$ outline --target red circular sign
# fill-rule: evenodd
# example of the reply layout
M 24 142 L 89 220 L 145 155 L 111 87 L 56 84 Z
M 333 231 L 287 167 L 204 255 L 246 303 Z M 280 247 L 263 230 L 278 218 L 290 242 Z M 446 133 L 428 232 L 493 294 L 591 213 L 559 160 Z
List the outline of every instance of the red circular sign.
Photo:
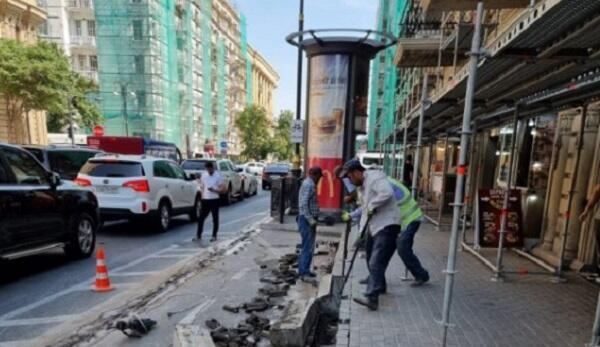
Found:
M 96 125 L 95 127 L 94 125 L 93 132 L 94 136 L 101 137 L 99 136 L 104 136 L 104 127 L 100 125 Z

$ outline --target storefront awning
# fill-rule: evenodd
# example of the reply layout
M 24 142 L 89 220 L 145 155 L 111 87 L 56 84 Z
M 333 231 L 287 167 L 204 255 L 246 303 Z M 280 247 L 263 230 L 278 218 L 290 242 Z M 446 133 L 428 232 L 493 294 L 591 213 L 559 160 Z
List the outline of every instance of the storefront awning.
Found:
M 520 102 L 525 112 L 553 109 L 573 104 L 596 97 L 600 90 L 594 79 L 600 74 L 600 39 L 600 0 L 580 0 L 576 2 L 556 0 L 545 0 L 529 11 L 524 11 L 515 23 L 486 47 L 488 54 L 479 64 L 473 112 L 475 121 L 489 114 L 499 113 L 492 120 L 500 123 L 511 117 L 511 112 L 496 112 L 505 108 L 509 108 L 516 102 Z M 460 125 L 462 117 L 468 71 L 465 65 L 455 76 L 455 80 L 431 98 L 431 103 L 426 112 L 424 128 L 430 134 L 441 133 Z

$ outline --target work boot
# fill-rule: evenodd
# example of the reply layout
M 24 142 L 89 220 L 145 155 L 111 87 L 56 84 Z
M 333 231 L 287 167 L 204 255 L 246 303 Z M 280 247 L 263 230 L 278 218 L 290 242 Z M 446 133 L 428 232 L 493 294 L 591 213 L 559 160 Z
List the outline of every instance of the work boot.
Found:
M 368 276 L 364 278 L 359 281 L 359 284 L 364 285 L 368 284 L 369 277 Z
M 378 308 L 378 300 L 377 298 L 369 297 L 366 297 L 362 298 L 354 298 L 353 300 L 357 303 L 363 306 L 365 306 L 370 310 L 375 312 Z
M 211 237 L 210 242 L 214 242 L 217 241 L 217 237 L 216 236 L 212 236 L 214 237 Z
M 415 280 L 412 284 L 411 282 L 411 286 L 416 287 L 422 286 L 422 285 L 426 284 L 429 280 L 428 276 L 427 278 L 415 279 Z

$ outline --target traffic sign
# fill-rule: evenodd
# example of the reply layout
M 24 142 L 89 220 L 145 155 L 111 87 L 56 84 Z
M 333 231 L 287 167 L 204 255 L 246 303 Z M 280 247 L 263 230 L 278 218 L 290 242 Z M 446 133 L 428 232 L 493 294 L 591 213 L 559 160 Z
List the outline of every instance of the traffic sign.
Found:
M 104 127 L 101 125 L 97 125 L 93 127 L 93 132 L 94 136 L 98 137 L 103 136 L 104 136 Z
M 294 120 L 291 125 L 290 133 L 290 137 L 291 143 L 303 143 L 304 141 L 304 120 Z

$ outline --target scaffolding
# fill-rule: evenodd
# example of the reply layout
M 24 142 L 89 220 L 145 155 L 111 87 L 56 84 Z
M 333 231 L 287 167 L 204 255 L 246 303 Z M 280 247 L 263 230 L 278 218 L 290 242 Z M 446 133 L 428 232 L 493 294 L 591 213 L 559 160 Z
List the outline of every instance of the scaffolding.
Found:
M 252 74 L 252 65 L 248 51 L 247 36 L 247 26 L 246 17 L 243 15 L 241 15 L 241 53 L 244 60 L 245 67 L 246 83 L 246 105 L 250 105 L 253 104 Z
M 193 129 L 192 76 L 185 73 L 192 65 L 192 55 L 184 52 L 191 52 L 191 3 L 176 2 L 172 0 L 151 0 L 141 3 L 112 0 L 98 1 L 95 7 L 97 33 L 101 108 L 105 121 L 108 134 L 145 136 L 172 142 L 182 147 L 186 134 L 182 134 L 182 129 Z

